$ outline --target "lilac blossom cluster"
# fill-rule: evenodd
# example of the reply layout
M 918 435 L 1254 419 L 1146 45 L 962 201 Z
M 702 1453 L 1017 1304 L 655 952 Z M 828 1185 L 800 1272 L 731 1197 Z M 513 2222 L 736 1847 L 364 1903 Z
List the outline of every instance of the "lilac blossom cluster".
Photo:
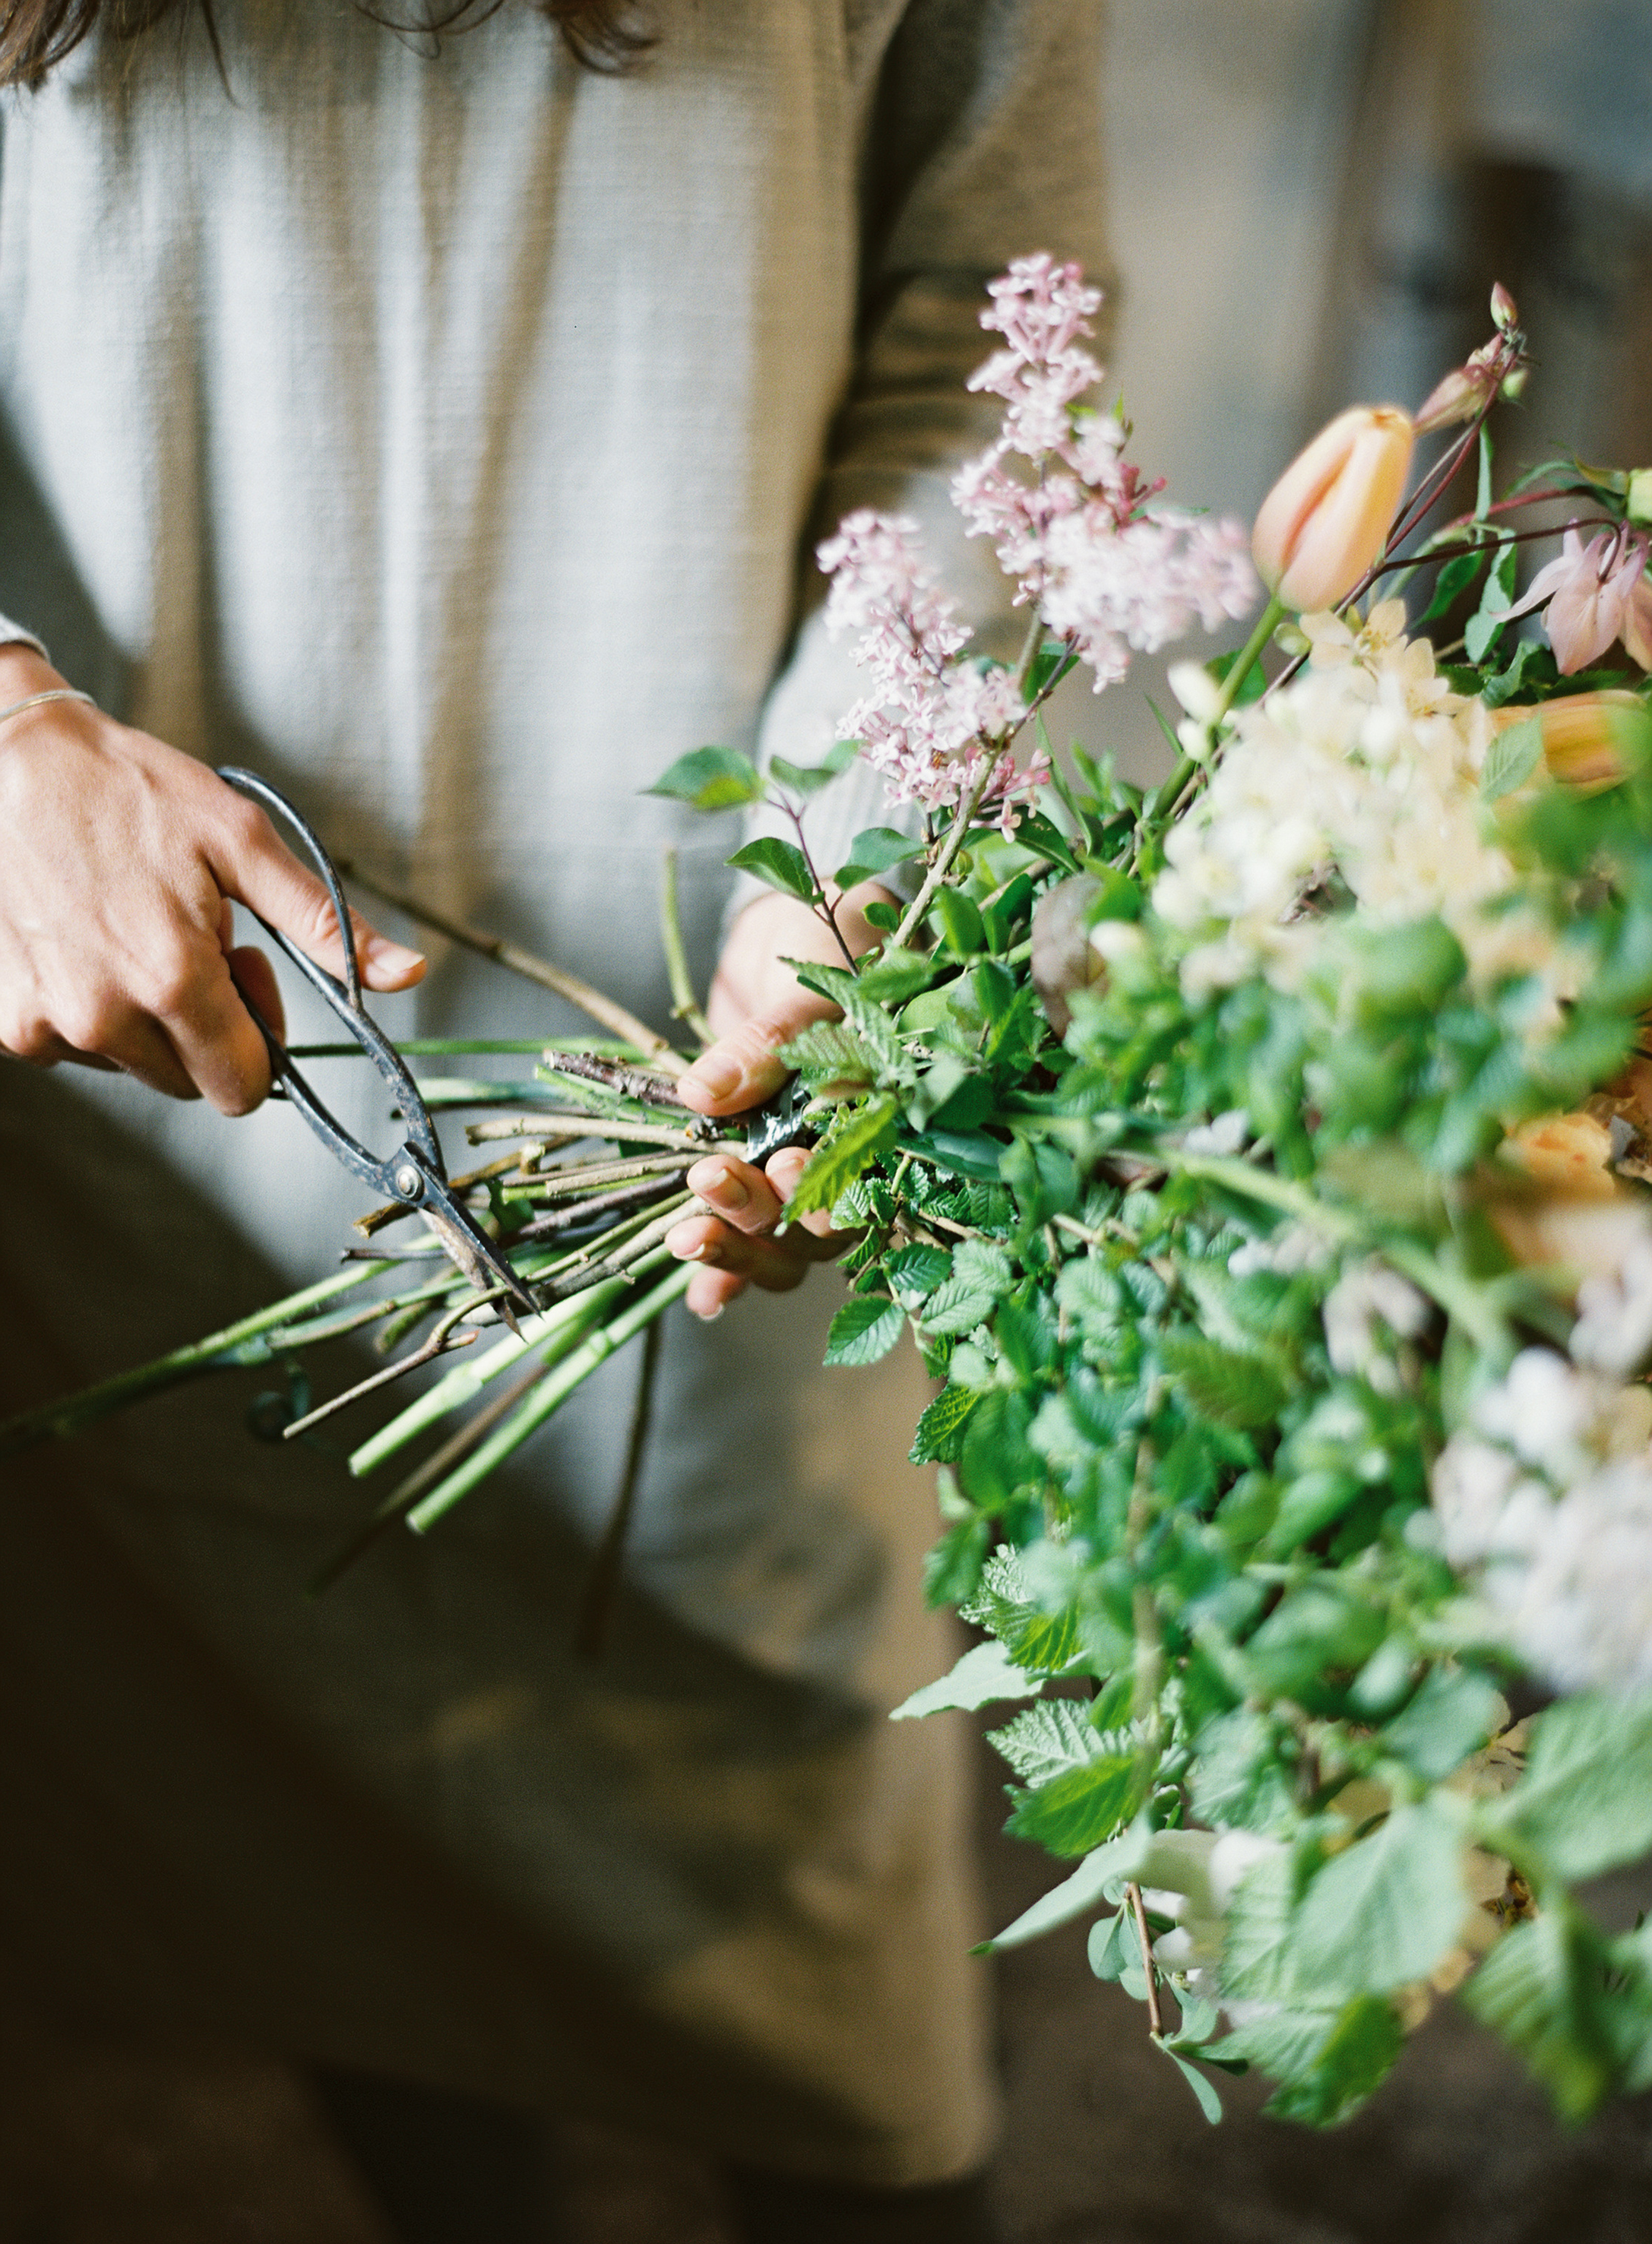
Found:
M 1249 610 L 1258 590 L 1241 524 L 1208 521 L 1153 503 L 1161 488 L 1122 456 L 1129 430 L 1117 416 L 1083 409 L 1077 402 L 1101 380 L 1102 368 L 1083 345 L 1102 293 L 1085 284 L 1079 267 L 1041 254 L 1019 260 L 991 286 L 982 323 L 1005 339 L 969 383 L 1005 401 L 1005 418 L 994 444 L 958 474 L 952 494 L 972 536 L 987 536 L 1017 587 L 1016 604 L 1034 606 L 1047 630 L 1093 669 L 1098 691 L 1126 675 L 1130 650 L 1154 651 L 1201 623 L 1209 631 Z M 818 553 L 832 581 L 826 620 L 832 633 L 858 632 L 857 660 L 871 673 L 871 688 L 842 721 L 897 799 L 936 809 L 955 807 L 982 784 L 1005 821 L 1047 774 L 1039 757 L 1018 767 L 1012 747 L 1030 711 L 1018 679 L 1003 667 L 964 655 L 971 634 L 924 563 L 915 524 L 865 510 L 849 517 Z
M 997 802 L 1007 828 L 1016 804 L 1048 776 L 1041 756 L 1018 768 L 1010 744 L 1028 713 L 1016 679 L 1006 669 L 958 659 L 972 634 L 923 560 L 917 524 L 906 518 L 863 510 L 848 517 L 819 551 L 821 566 L 833 577 L 826 621 L 835 635 L 853 628 L 861 634 L 856 659 L 872 673 L 872 690 L 844 714 L 841 728 L 884 779 L 892 798 L 934 809 L 956 807 L 988 778 L 985 799 Z

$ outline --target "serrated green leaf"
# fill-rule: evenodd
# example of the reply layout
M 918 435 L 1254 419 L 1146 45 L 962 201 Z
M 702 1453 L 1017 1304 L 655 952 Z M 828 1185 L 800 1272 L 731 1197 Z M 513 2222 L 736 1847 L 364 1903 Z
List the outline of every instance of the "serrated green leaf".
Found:
M 1382 1993 L 1426 1977 L 1457 1941 L 1469 1903 L 1463 1881 L 1463 1835 L 1459 1822 L 1437 1797 L 1397 1808 L 1373 1833 L 1331 1858 L 1309 1884 L 1296 1916 L 1296 1967 L 1300 1984 L 1348 1994 Z
M 956 1277 L 946 1281 L 931 1294 L 920 1313 L 920 1321 L 926 1331 L 940 1335 L 962 1335 L 972 1331 L 991 1315 L 997 1295 L 968 1281 Z
M 1507 1714 L 1503 1700 L 1489 1680 L 1472 1670 L 1434 1667 L 1402 1712 L 1382 1732 L 1385 1747 L 1429 1782 L 1442 1781 L 1485 1744 Z
M 1064 1263 L 1057 1281 L 1056 1295 L 1060 1307 L 1077 1321 L 1088 1337 L 1111 1338 L 1127 1313 L 1124 1292 L 1117 1276 L 1098 1258 L 1087 1257 Z
M 744 845 L 726 861 L 731 869 L 747 872 L 781 892 L 807 902 L 815 902 L 818 893 L 801 848 L 777 837 L 764 835 Z
M 1595 2111 L 1614 2085 L 1617 2065 L 1602 2018 L 1605 1946 L 1574 1909 L 1566 1909 L 1518 1925 L 1504 1936 L 1468 1981 L 1460 1996 L 1468 2010 L 1522 2057 L 1532 2072 L 1545 2083 L 1562 2117 L 1576 2125 Z
M 949 1385 L 926 1406 L 917 1423 L 909 1455 L 911 1463 L 956 1463 L 965 1426 L 979 1399 L 978 1395 L 962 1386 Z
M 1229 1904 L 1220 1976 L 1224 1996 L 1276 2004 L 1289 2002 L 1297 1991 L 1293 1926 L 1302 1870 L 1297 1850 L 1284 1846 L 1254 1862 L 1239 1880 Z
M 677 760 L 645 794 L 686 801 L 700 811 L 712 811 L 755 802 L 762 799 L 762 781 L 751 759 L 727 747 L 710 746 L 694 750 Z
M 1539 1850 L 1552 1869 L 1567 1878 L 1587 1878 L 1640 1856 L 1652 1848 L 1652 1694 L 1615 1699 L 1590 1692 L 1561 1701 L 1542 1713 L 1533 1723 L 1525 1775 L 1492 1811 L 1496 1822 Z
M 779 1050 L 778 1057 L 789 1066 L 796 1070 L 811 1092 L 823 1098 L 839 1099 L 869 1090 L 878 1080 L 879 1058 L 859 1031 L 849 1023 L 821 1022 L 804 1028 Z
M 905 1328 L 905 1315 L 898 1304 L 877 1295 L 866 1295 L 850 1300 L 838 1309 L 832 1319 L 824 1359 L 826 1366 L 866 1366 L 880 1360 L 897 1344 Z
M 1260 1355 L 1229 1350 L 1199 1334 L 1168 1334 L 1160 1344 L 1166 1371 L 1182 1386 L 1195 1410 L 1217 1424 L 1240 1430 L 1266 1425 L 1276 1419 L 1289 1393 L 1285 1380 L 1272 1362 Z
M 1079 1856 L 1104 1843 L 1131 1819 L 1144 1797 L 1151 1769 L 1138 1752 L 1101 1753 L 1083 1767 L 1072 1768 L 1035 1788 L 1019 1794 L 1005 1828 L 1011 1835 L 1036 1841 L 1060 1859 Z
M 1071 1769 L 1085 1767 L 1102 1754 L 1105 1742 L 1088 1718 L 1088 1703 L 1058 1698 L 1044 1700 L 1020 1714 L 1003 1728 L 988 1734 L 987 1740 L 1026 1785 L 1039 1786 Z
M 1213 1718 L 1199 1731 L 1192 1783 L 1194 1806 L 1201 1821 L 1219 1828 L 1234 1828 L 1267 1835 L 1289 1828 L 1296 1811 L 1290 1770 L 1282 1763 L 1278 1731 L 1256 1709 L 1242 1707 Z
M 924 1557 L 923 1577 L 924 1605 L 931 1609 L 945 1605 L 962 1606 L 978 1590 L 983 1567 L 992 1543 L 992 1521 L 984 1516 L 971 1516 L 957 1520 Z
M 946 1710 L 974 1711 L 995 1702 L 1036 1697 L 1044 1686 L 1041 1681 L 1026 1674 L 1009 1657 L 1001 1645 L 991 1639 L 967 1650 L 946 1676 L 921 1687 L 893 1710 L 890 1720 L 917 1719 Z
M 926 990 L 937 970 L 936 962 L 929 956 L 890 945 L 874 957 L 870 956 L 860 965 L 856 981 L 863 997 L 879 1004 L 903 1004 L 916 993 Z
M 1376 1996 L 1360 1996 L 1337 2009 L 1292 2010 L 1249 2021 L 1207 2051 L 1212 2062 L 1251 2064 L 1282 2084 L 1266 2107 L 1269 2115 L 1317 2126 L 1331 2126 L 1350 2117 L 1385 2078 L 1403 2049 L 1404 2035 L 1391 2004 Z
M 951 1256 L 945 1249 L 921 1243 L 910 1244 L 885 1256 L 884 1267 L 892 1289 L 901 1300 L 921 1301 L 936 1289 L 951 1272 Z
M 827 1137 L 816 1147 L 801 1174 L 787 1210 L 789 1219 L 818 1210 L 829 1210 L 848 1186 L 893 1144 L 898 1110 L 897 1101 L 890 1096 L 872 1098 L 859 1109 L 843 1109 Z

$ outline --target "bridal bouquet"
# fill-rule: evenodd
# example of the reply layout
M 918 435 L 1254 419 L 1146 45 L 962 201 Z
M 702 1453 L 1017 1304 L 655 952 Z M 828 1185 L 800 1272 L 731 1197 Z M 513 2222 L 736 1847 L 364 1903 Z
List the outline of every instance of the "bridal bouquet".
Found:
M 854 1367 L 912 1340 L 937 1382 L 911 1453 L 937 1468 L 944 1524 L 927 1590 L 977 1626 L 980 1640 L 897 1715 L 1002 1705 L 993 1741 L 1014 1776 L 1010 1827 L 1068 1867 L 996 1947 L 1087 1918 L 1091 1967 L 1142 2001 L 1148 2031 L 1214 2119 L 1221 2072 L 1260 2067 L 1282 2115 L 1331 2124 L 1372 2092 L 1432 2001 L 1452 1991 L 1527 2059 L 1568 2119 L 1652 2081 L 1652 1930 L 1609 1928 L 1579 1891 L 1652 1841 L 1652 1065 L 1638 1051 L 1652 986 L 1652 477 L 1551 460 L 1498 496 L 1486 418 L 1526 364 L 1514 306 L 1497 291 L 1493 338 L 1415 414 L 1361 407 L 1334 421 L 1280 480 L 1252 533 L 1175 510 L 1133 463 L 1083 340 L 1098 300 L 1075 270 L 1032 257 L 995 284 L 985 320 L 1003 342 L 974 380 L 1005 403 L 1001 438 L 956 484 L 968 528 L 992 541 L 1029 620 L 1016 666 L 980 659 L 905 521 L 856 515 L 823 547 L 832 625 L 856 637 L 868 689 L 843 726 L 908 810 L 826 869 L 809 852 L 808 800 L 834 775 L 699 749 L 659 789 L 708 808 L 768 801 L 797 835 L 750 842 L 734 861 L 831 918 L 839 892 L 876 875 L 910 900 L 872 907 L 877 951 L 799 973 L 841 1012 L 788 1048 L 797 1085 L 779 1124 L 813 1140 L 789 1213 L 827 1212 L 849 1240 L 828 1361 Z M 510 1147 L 465 1181 L 542 1305 L 516 1332 L 473 1347 L 351 1459 L 365 1473 L 429 1430 L 441 1438 L 376 1514 L 428 1528 L 687 1282 L 660 1245 L 712 1132 L 673 1098 L 680 1058 L 608 1008 L 617 1043 L 545 1054 L 531 1108 L 471 1125 Z M 428 1335 L 374 1382 L 473 1340 L 486 1310 L 432 1245 L 417 1283 L 387 1257 L 365 1261 L 180 1355 L 13 1424 L 12 1443 L 59 1431 L 204 1365 L 295 1356 L 353 1322 Z M 1075 663 L 1112 685 L 1137 651 L 1246 615 L 1262 612 L 1239 655 L 1174 669 L 1175 769 L 1147 794 L 1080 751 L 1057 761 L 1040 712 Z M 1522 547 L 1561 529 L 1562 550 L 1520 591 Z M 1415 442 L 1439 430 L 1441 454 L 1412 484 Z M 680 1011 L 696 1015 L 667 914 Z

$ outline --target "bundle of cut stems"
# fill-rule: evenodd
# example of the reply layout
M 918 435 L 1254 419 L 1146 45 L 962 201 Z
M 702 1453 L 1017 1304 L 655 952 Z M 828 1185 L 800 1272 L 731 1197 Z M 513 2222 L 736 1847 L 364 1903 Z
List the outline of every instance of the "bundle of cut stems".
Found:
M 353 1477 L 376 1473 L 430 1430 L 458 1419 L 436 1455 L 389 1493 L 367 1524 L 372 1533 L 398 1519 L 423 1533 L 524 1443 L 608 1356 L 641 1332 L 685 1291 L 692 1271 L 670 1261 L 663 1234 L 685 1214 L 703 1207 L 682 1182 L 690 1165 L 721 1142 L 714 1132 L 640 1071 L 641 1053 L 532 1046 L 542 1054 L 538 1082 L 498 1086 L 520 1107 L 537 1093 L 544 1106 L 470 1125 L 471 1142 L 511 1141 L 514 1150 L 454 1180 L 543 1306 L 505 1335 L 489 1296 L 477 1294 L 430 1235 L 389 1252 L 347 1248 L 347 1267 L 202 1339 L 0 1425 L 0 1457 L 82 1430 L 141 1399 L 214 1370 L 275 1362 L 289 1367 L 324 1342 L 375 1328 L 383 1354 L 427 1327 L 426 1336 L 376 1373 L 286 1423 L 291 1439 L 410 1371 L 464 1350 L 464 1359 L 348 1457 Z M 411 1213 L 398 1205 L 368 1211 L 355 1227 L 373 1236 Z M 510 1372 L 503 1409 L 472 1409 Z M 387 1276 L 394 1281 L 364 1303 L 353 1297 Z M 369 1538 L 359 1532 L 339 1558 L 352 1558 Z M 497 1326 L 503 1335 L 473 1355 L 476 1343 Z M 521 1050 L 467 1042 L 469 1051 Z
M 693 1163 L 730 1141 L 685 1105 L 674 1085 L 687 1062 L 645 1024 L 570 975 L 396 894 L 392 900 L 411 916 L 579 1004 L 615 1035 L 600 1041 L 417 1038 L 398 1047 L 409 1059 L 538 1056 L 532 1079 L 437 1076 L 417 1083 L 430 1108 L 510 1108 L 467 1126 L 471 1145 L 510 1147 L 451 1180 L 539 1304 L 506 1335 L 491 1294 L 477 1293 L 430 1230 L 404 1244 L 346 1247 L 344 1268 L 199 1340 L 0 1425 L 0 1458 L 85 1430 L 141 1400 L 214 1371 L 272 1363 L 282 1366 L 297 1396 L 281 1431 L 292 1440 L 414 1371 L 463 1352 L 463 1359 L 348 1456 L 352 1477 L 373 1475 L 434 1429 L 449 1428 L 438 1447 L 395 1486 L 316 1578 L 328 1584 L 385 1527 L 401 1520 L 422 1534 L 522 1445 L 612 1354 L 646 1330 L 685 1292 L 693 1271 L 672 1261 L 663 1240 L 674 1222 L 706 1208 L 685 1186 Z M 327 1342 L 371 1330 L 385 1366 L 309 1409 L 306 1353 Z M 661 929 L 677 1013 L 706 1041 L 675 918 L 674 866 L 667 862 Z M 353 1227 L 365 1241 L 409 1220 L 414 1212 L 396 1202 L 364 1212 Z M 627 1509 L 649 1401 L 644 1378 L 620 1511 Z M 296 1059 L 358 1058 L 357 1044 L 294 1046 Z M 580 1634 L 588 1649 L 600 1635 L 600 1615 L 587 1613 Z

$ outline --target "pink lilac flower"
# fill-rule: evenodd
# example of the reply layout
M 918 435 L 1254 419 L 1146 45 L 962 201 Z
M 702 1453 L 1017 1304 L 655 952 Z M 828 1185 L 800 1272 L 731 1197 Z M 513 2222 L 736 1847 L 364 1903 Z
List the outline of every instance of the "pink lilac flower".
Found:
M 1511 619 L 1547 603 L 1545 623 L 1560 672 L 1569 675 L 1596 662 L 1620 637 L 1642 668 L 1652 668 L 1652 661 L 1642 661 L 1642 650 L 1652 656 L 1652 590 L 1643 583 L 1649 543 L 1646 535 L 1631 535 L 1626 524 L 1615 531 L 1602 531 L 1585 547 L 1574 526 L 1565 531 L 1561 556 L 1540 571 L 1523 599 L 1505 612 Z
M 981 321 L 1005 340 L 969 384 L 1002 397 L 1007 409 L 998 440 L 956 476 L 952 494 L 971 535 L 989 537 L 1018 593 L 1095 672 L 1098 689 L 1125 676 L 1131 650 L 1154 651 L 1200 621 L 1209 630 L 1248 612 L 1258 592 L 1242 527 L 1151 505 L 1162 486 L 1123 456 L 1129 429 L 1117 416 L 1084 409 L 1076 402 L 1101 378 L 1101 368 L 1080 344 L 1102 298 L 1073 266 L 1041 254 L 1017 260 L 989 289 L 992 301 Z M 1048 775 L 1041 758 L 1019 767 L 1011 749 L 1028 715 L 1018 681 L 1002 667 L 964 656 L 971 635 L 924 562 L 916 525 L 907 518 L 859 511 L 819 549 L 820 565 L 832 578 L 825 619 L 832 634 L 857 633 L 856 662 L 870 673 L 870 689 L 842 723 L 887 781 L 893 797 L 935 810 L 959 804 L 982 781 L 1007 830 L 1019 806 Z
M 1128 649 L 1151 652 L 1186 633 L 1195 618 L 1209 631 L 1246 613 L 1256 598 L 1256 584 L 1242 529 L 1237 523 L 1205 521 L 1168 508 L 1114 529 L 1095 520 L 1099 510 L 1087 509 L 1053 524 L 1043 546 L 1046 571 L 1042 611 L 1053 631 L 1070 638 L 1097 675 L 1097 689 L 1122 679 L 1128 666 Z
M 886 777 L 893 798 L 937 808 L 956 806 L 991 766 L 993 774 L 985 800 L 997 802 L 1006 821 L 1014 804 L 1048 776 L 1040 759 L 1019 770 L 1006 747 L 1027 713 L 1019 687 L 1008 672 L 958 659 L 971 636 L 924 562 L 917 525 L 909 519 L 863 510 L 850 516 L 819 550 L 820 564 L 833 578 L 826 608 L 827 628 L 835 637 L 852 629 L 860 634 L 855 659 L 872 673 L 873 687 L 842 720 L 844 734 L 859 740 L 863 755 Z
M 1153 651 L 1186 632 L 1195 617 L 1209 630 L 1249 612 L 1258 591 L 1239 524 L 1207 523 L 1151 504 L 1162 487 L 1123 456 L 1129 429 L 1118 416 L 1076 409 L 1076 400 L 1100 378 L 1100 368 L 1075 343 L 1100 301 L 1099 292 L 1084 287 L 1077 269 L 1042 256 L 1019 260 L 992 288 L 992 306 L 981 318 L 1009 343 L 979 370 L 970 386 L 1001 395 L 1010 406 L 999 439 L 955 477 L 952 494 L 971 535 L 990 537 L 1004 570 L 1017 581 L 1016 604 L 1039 606 L 1052 630 L 1066 638 L 1095 673 L 1097 691 L 1125 676 L 1131 650 Z M 1014 453 L 1036 462 L 1036 480 L 1026 480 L 1009 465 Z

